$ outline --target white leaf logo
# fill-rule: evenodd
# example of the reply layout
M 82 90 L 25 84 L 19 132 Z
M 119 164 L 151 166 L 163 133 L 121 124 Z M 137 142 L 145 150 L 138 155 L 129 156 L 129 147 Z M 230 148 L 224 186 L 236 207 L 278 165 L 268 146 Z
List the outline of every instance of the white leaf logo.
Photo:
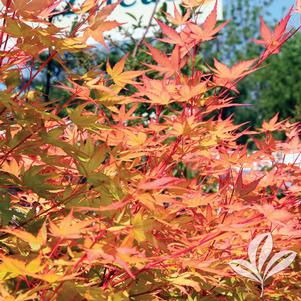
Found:
M 261 284 L 261 297 L 263 296 L 264 290 L 264 283 L 267 279 L 283 270 L 289 266 L 294 260 L 296 256 L 296 252 L 292 251 L 281 251 L 277 253 L 271 258 L 269 262 L 267 261 L 272 251 L 273 247 L 273 242 L 271 233 L 265 233 L 255 237 L 250 243 L 248 249 L 248 253 L 249 261 L 239 259 L 231 261 L 229 264 L 235 273 L 250 279 Z M 267 262 L 266 267 L 264 271 L 262 271 L 263 267 L 266 262 Z M 261 248 L 259 252 L 260 245 Z

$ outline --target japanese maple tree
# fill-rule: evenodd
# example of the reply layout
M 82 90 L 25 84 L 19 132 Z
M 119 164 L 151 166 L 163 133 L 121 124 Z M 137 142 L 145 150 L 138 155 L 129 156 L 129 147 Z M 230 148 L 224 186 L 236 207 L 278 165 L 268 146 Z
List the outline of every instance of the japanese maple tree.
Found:
M 176 7 L 173 15 L 167 16 L 173 27 L 158 21 L 164 37 L 159 41 L 173 46 L 171 53 L 162 53 L 154 43 L 145 43 L 154 64 L 141 64 L 144 70 L 126 70 L 127 55 L 113 66 L 108 60 L 105 73 L 99 65 L 83 75 L 74 74 L 64 66 L 63 53 L 82 51 L 90 47 L 86 42 L 90 37 L 107 48 L 106 32 L 121 25 L 108 17 L 119 3 L 107 5 L 105 1 L 87 0 L 79 8 L 73 7 L 79 22 L 70 30 L 55 25 L 47 20 L 62 1 L 2 0 L 0 68 L 1 85 L 0 98 L 0 290 L 1 300 L 89 300 L 259 300 L 260 290 L 256 283 L 237 276 L 229 266 L 231 260 L 245 257 L 251 240 L 258 234 L 268 232 L 273 234 L 275 249 L 288 249 L 300 253 L 301 224 L 300 217 L 301 168 L 296 162 L 286 163 L 286 155 L 301 151 L 299 124 L 279 120 L 277 115 L 256 131 L 242 130 L 241 125 L 234 125 L 232 118 L 222 119 L 222 109 L 236 105 L 232 93 L 238 93 L 237 83 L 262 66 L 269 56 L 277 54 L 283 45 L 298 29 L 287 29 L 293 10 L 272 30 L 261 20 L 261 31 L 263 52 L 253 59 L 230 66 L 215 59 L 213 66 L 196 65 L 195 57 L 202 44 L 217 37 L 228 22 L 217 22 L 217 5 L 202 25 L 196 21 L 196 10 L 207 1 L 185 0 L 183 4 L 188 10 L 183 16 Z M 69 98 L 63 105 L 59 99 L 45 100 L 42 94 L 30 85 L 42 72 L 50 60 L 56 60 L 68 73 L 68 84 L 58 84 L 59 88 L 69 93 Z M 270 279 L 263 300 L 300 300 L 300 267 L 298 257 L 289 268 Z M 237 139 L 247 133 L 256 144 L 257 150 L 249 153 L 247 146 L 238 144 Z M 286 140 L 277 141 L 273 134 L 282 131 Z M 142 104 L 146 109 L 148 114 L 140 114 Z M 188 66 L 190 71 L 186 75 L 181 71 Z M 60 117 L 63 110 L 67 111 L 68 117 Z M 150 72 L 157 72 L 156 78 L 149 77 Z M 41 54 L 49 54 L 43 62 Z

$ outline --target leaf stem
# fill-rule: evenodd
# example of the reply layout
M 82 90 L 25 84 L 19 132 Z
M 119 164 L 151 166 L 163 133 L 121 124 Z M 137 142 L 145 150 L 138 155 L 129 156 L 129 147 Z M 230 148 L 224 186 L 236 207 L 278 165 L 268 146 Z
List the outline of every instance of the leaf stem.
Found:
M 264 284 L 262 280 L 261 285 L 261 292 L 260 297 L 261 299 L 264 295 Z

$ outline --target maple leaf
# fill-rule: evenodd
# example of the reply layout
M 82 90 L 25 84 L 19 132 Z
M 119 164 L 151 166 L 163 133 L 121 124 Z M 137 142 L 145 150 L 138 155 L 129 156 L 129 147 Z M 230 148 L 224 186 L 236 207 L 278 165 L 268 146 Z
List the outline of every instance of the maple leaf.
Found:
M 99 24 L 97 23 L 90 27 L 85 31 L 84 36 L 85 40 L 86 40 L 90 37 L 91 37 L 97 42 L 98 42 L 106 48 L 108 49 L 108 47 L 105 42 L 103 35 L 104 32 L 109 31 L 123 24 L 116 21 L 103 21 Z
M 293 136 L 288 142 L 284 143 L 283 148 L 286 152 L 291 153 L 299 154 L 299 152 L 301 148 L 301 143 L 299 138 L 299 134 L 298 136 Z
M 158 39 L 161 41 L 170 44 L 176 44 L 180 46 L 184 46 L 185 44 L 180 34 L 175 30 L 171 27 L 158 20 L 156 20 L 160 27 L 161 27 L 162 31 L 168 38 Z
M 73 96 L 76 96 L 84 100 L 88 100 L 92 101 L 92 98 L 90 98 L 90 91 L 87 87 L 77 84 L 77 83 L 70 80 L 69 81 L 73 87 L 72 87 L 62 84 L 57 85 L 56 87 L 60 89 L 63 89 L 72 93 Z
M 256 189 L 256 188 L 263 177 L 263 176 L 247 184 L 244 184 L 243 181 L 243 170 L 240 170 L 236 182 L 235 187 L 236 193 L 237 191 L 241 198 L 246 196 Z
M 159 65 L 156 65 L 144 64 L 149 67 L 153 70 L 155 70 L 161 73 L 166 74 L 166 76 L 171 76 L 178 73 L 183 66 L 185 65 L 186 61 L 185 59 L 181 58 L 180 49 L 178 45 L 176 46 L 169 57 L 167 56 L 159 50 L 153 47 L 149 44 L 145 42 L 145 44 L 148 48 L 152 57 L 157 63 Z
M 235 81 L 249 74 L 255 70 L 252 67 L 256 61 L 256 59 L 249 60 L 238 63 L 230 67 L 220 62 L 216 59 L 214 59 L 214 64 L 215 68 L 211 67 L 215 74 L 214 75 L 214 81 L 217 85 L 222 86 L 235 91 L 238 92 L 236 88 L 236 84 Z
M 10 8 L 16 12 L 16 13 L 21 15 L 25 17 L 47 17 L 50 12 L 61 2 L 61 0 L 57 1 L 49 0 L 42 0 L 44 1 L 36 0 L 16 0 L 12 1 L 6 0 L 1 0 L 1 1 L 5 7 L 9 2 L 10 4 Z
M 44 223 L 40 229 L 37 235 L 38 236 L 35 236 L 28 232 L 22 230 L 16 229 L 8 229 L 10 228 L 1 229 L 1 232 L 8 233 L 15 236 L 24 241 L 28 243 L 33 251 L 36 251 L 40 249 L 42 245 L 46 243 L 47 238 L 47 234 L 46 223 Z
M 179 87 L 178 88 L 178 92 L 179 96 L 175 95 L 175 99 L 180 102 L 187 102 L 191 100 L 192 99 L 197 100 L 197 98 L 201 98 L 204 94 L 204 93 L 208 91 L 207 84 L 206 82 L 201 82 L 201 83 L 194 85 L 184 84 Z
M 278 121 L 278 114 L 256 131 L 238 131 L 241 125 L 234 125 L 232 116 L 224 118 L 221 110 L 235 105 L 229 89 L 236 89 L 237 82 L 258 67 L 270 53 L 266 51 L 259 59 L 238 63 L 231 67 L 216 60 L 208 73 L 206 66 L 199 66 L 196 57 L 201 43 L 212 40 L 226 23 L 217 23 L 217 2 L 213 0 L 183 0 L 186 7 L 215 4 L 214 8 L 201 25 L 189 21 L 192 10 L 182 15 L 174 4 L 174 14 L 165 16 L 174 25 L 170 26 L 158 21 L 163 37 L 161 41 L 171 44 L 172 52 L 159 51 L 156 44 L 146 44 L 153 63 L 148 64 L 148 72 L 157 71 L 151 79 L 140 70 L 144 62 L 134 71 L 127 68 L 126 55 L 112 67 L 107 61 L 107 72 L 103 71 L 103 65 L 95 66 L 83 74 L 65 67 L 65 54 L 91 48 L 86 42 L 91 37 L 105 45 L 104 32 L 119 25 L 118 21 L 109 20 L 109 16 L 120 1 L 110 6 L 103 0 L 84 0 L 70 8 L 79 18 L 70 34 L 44 19 L 66 12 L 52 12 L 57 1 L 11 0 L 11 8 L 3 8 L 2 45 L 0 56 L 0 78 L 5 84 L 0 92 L 0 166 L 0 224 L 9 226 L 2 229 L 3 253 L 0 257 L 0 296 L 9 283 L 9 298 L 13 300 L 30 299 L 53 300 L 60 299 L 115 300 L 149 294 L 150 300 L 162 295 L 161 282 L 169 288 L 163 292 L 167 299 L 180 294 L 186 297 L 197 295 L 200 290 L 213 299 L 225 293 L 221 285 L 210 292 L 198 283 L 202 277 L 195 270 L 204 270 L 209 287 L 216 286 L 223 277 L 232 277 L 223 269 L 232 255 L 248 249 L 250 230 L 257 233 L 271 226 L 275 233 L 289 235 L 290 240 L 277 239 L 280 247 L 299 247 L 298 198 L 300 191 L 300 166 L 286 162 L 289 153 L 300 152 L 300 129 L 298 125 Z M 71 94 L 68 100 L 54 99 L 47 102 L 42 101 L 43 92 L 36 90 L 34 81 L 47 71 L 47 66 L 54 58 L 71 78 L 60 87 Z M 260 149 L 250 153 L 247 145 L 241 146 L 237 140 L 243 134 L 261 134 L 265 137 L 256 139 L 249 137 Z M 272 34 L 262 24 L 262 32 L 284 39 L 287 25 L 286 18 Z M 277 130 L 284 130 L 288 141 L 279 141 L 271 135 Z M 286 284 L 289 290 L 298 280 L 293 271 Z M 13 50 L 5 41 L 8 35 L 15 43 Z M 124 91 L 127 84 L 133 85 L 137 92 Z M 25 69 L 29 69 L 29 80 L 22 77 Z M 281 158 L 275 158 L 274 152 L 281 153 Z M 42 50 L 48 59 L 41 59 Z M 164 269 L 164 273 L 156 273 L 158 269 Z
M 55 1 L 51 1 L 50 5 L 40 12 L 39 17 L 45 18 L 46 19 L 50 17 L 50 16 L 54 14 L 53 12 L 59 5 L 62 1 L 63 0 L 59 0 Z
M 270 132 L 279 130 L 284 122 L 286 121 L 284 120 L 285 121 L 276 122 L 278 121 L 279 113 L 278 113 L 268 122 L 264 121 L 262 125 L 262 129 L 259 130 L 262 132 L 270 131 Z
M 1 255 L 0 258 L 2 261 L 0 265 L 0 280 L 6 280 L 20 276 L 28 276 L 45 281 L 49 283 L 53 283 L 59 281 L 69 280 L 74 278 L 77 274 L 71 274 L 66 276 L 60 275 L 55 274 L 55 271 L 50 271 L 47 273 L 41 273 L 44 269 L 46 265 L 42 263 L 42 256 L 40 255 L 35 258 L 27 263 L 23 260 L 16 259 L 9 256 L 5 256 Z
M 1 281 L 9 279 L 14 278 L 21 275 L 26 275 L 34 277 L 36 277 L 36 274 L 44 269 L 44 267 L 41 263 L 41 257 L 37 257 L 28 263 L 26 264 L 24 261 L 6 256 L 1 255 L 0 259 L 2 260 L 1 264 L 0 265 L 0 277 Z
M 175 275 L 172 275 L 173 277 L 168 278 L 168 280 L 171 284 L 176 286 L 177 287 L 181 290 L 185 289 L 184 288 L 184 286 L 193 288 L 196 292 L 200 292 L 201 290 L 201 288 L 199 282 L 195 280 L 191 279 L 193 275 L 194 279 L 197 275 L 197 273 L 187 273 L 181 274 L 175 273 Z
M 212 3 L 212 0 L 183 0 L 183 6 L 189 8 L 200 7 L 198 6 L 202 7 L 202 5 L 204 5 Z
M 112 115 L 112 118 L 121 125 L 122 125 L 127 121 L 132 120 L 140 118 L 138 117 L 133 115 L 137 108 L 137 104 L 134 104 L 126 113 L 126 107 L 125 105 L 121 105 L 119 110 L 118 111 L 117 115 L 115 114 Z
M 73 211 L 71 210 L 69 214 L 61 220 L 59 224 L 54 223 L 50 221 L 49 228 L 52 236 L 53 236 L 66 239 L 77 239 L 82 237 L 82 234 L 92 229 L 94 227 L 87 227 L 90 225 L 95 221 L 93 220 L 88 220 L 76 221 L 73 216 Z
M 272 154 L 277 148 L 276 146 L 276 142 L 274 138 L 271 133 L 267 132 L 266 135 L 265 139 L 262 141 L 259 140 L 254 138 L 254 141 L 257 147 L 263 152 L 268 154 Z
M 92 9 L 93 8 L 95 8 L 95 4 L 96 4 L 95 0 L 85 0 L 82 4 L 79 10 L 81 13 L 85 13 Z M 75 9 L 72 10 L 75 12 L 77 12 L 77 10 Z
M 136 133 L 130 130 L 124 130 L 125 135 L 126 139 L 126 144 L 131 147 L 146 146 L 147 135 L 143 132 L 141 131 Z
M 10 160 L 6 160 L 2 166 L 1 169 L 3 171 L 11 174 L 18 178 L 20 175 L 20 168 L 18 163 L 14 158 Z
M 146 218 L 139 212 L 131 219 L 131 223 L 133 227 L 133 234 L 135 239 L 139 242 L 141 242 L 146 241 L 149 235 L 150 230 L 152 230 L 153 226 L 153 221 L 150 220 Z
M 106 20 L 109 16 L 114 10 L 118 4 L 118 2 L 113 4 L 107 5 L 100 10 L 95 17 L 93 14 L 89 15 L 89 20 L 90 26 L 85 30 L 84 35 L 85 41 L 90 37 L 91 37 L 96 41 L 98 42 L 106 48 L 108 49 L 108 48 L 104 40 L 103 33 L 107 31 L 109 31 L 123 24 L 118 22 L 114 20 Z M 91 5 L 88 5 L 88 8 L 91 8 Z
M 143 81 L 144 85 L 142 86 L 137 86 L 138 91 L 135 95 L 139 97 L 144 96 L 148 97 L 150 103 L 155 104 L 167 104 L 171 102 L 172 102 L 172 93 L 176 91 L 176 86 L 170 83 L 166 80 L 154 80 L 147 78 L 149 77 L 144 76 Z
M 137 84 L 136 82 L 131 79 L 138 77 L 144 73 L 144 71 L 127 71 L 123 72 L 123 71 L 127 57 L 127 55 L 126 54 L 119 62 L 115 64 L 113 68 L 112 69 L 110 65 L 108 60 L 107 63 L 107 72 L 112 78 L 112 79 L 118 86 L 123 87 L 127 84 Z
M 191 31 L 191 38 L 196 40 L 196 44 L 201 41 L 203 42 L 206 41 L 212 40 L 217 33 L 226 26 L 229 22 L 230 21 L 227 21 L 217 26 L 216 27 L 217 19 L 217 7 L 218 3 L 216 0 L 214 8 L 204 22 L 201 27 L 197 24 L 189 23 L 188 26 Z
M 261 25 L 260 28 L 260 32 L 262 39 L 260 40 L 253 40 L 254 42 L 258 44 L 263 45 L 270 54 L 276 54 L 280 52 L 280 48 L 285 41 L 286 41 L 290 34 L 290 32 L 286 32 L 286 27 L 287 29 L 288 22 L 291 18 L 292 8 L 291 8 L 288 14 L 278 23 L 273 32 L 270 29 L 267 25 L 262 17 L 260 17 L 260 21 Z
M 291 220 L 293 219 L 293 215 L 286 209 L 284 208 L 278 209 L 273 207 L 275 206 L 269 204 L 265 204 L 263 205 L 254 205 L 253 208 L 254 208 L 261 213 L 269 220 L 273 223 L 284 226 Z
M 171 14 L 165 13 L 165 14 L 169 22 L 171 22 L 173 24 L 178 26 L 183 25 L 189 20 L 191 13 L 188 9 L 184 16 L 180 13 L 176 7 L 175 3 L 174 6 L 174 16 L 170 15 Z
M 108 18 L 119 4 L 119 2 L 113 3 L 114 4 L 109 4 L 104 1 L 101 1 L 99 2 L 104 5 L 101 9 L 98 10 L 96 9 L 100 6 L 96 4 L 100 1 L 97 0 L 91 0 L 94 1 L 94 7 L 93 12 L 90 13 L 88 17 L 89 17 L 89 24 L 92 25 L 96 23 L 100 23 Z M 89 1 L 90 0 L 86 1 L 89 2 Z M 91 4 L 90 7 L 91 9 Z
M 67 111 L 69 115 L 71 121 L 80 128 L 88 128 L 92 129 L 94 128 L 98 128 L 98 124 L 96 123 L 99 118 L 99 117 L 86 110 L 85 109 L 85 108 L 87 104 L 85 103 L 83 104 L 78 106 L 73 110 L 68 109 Z

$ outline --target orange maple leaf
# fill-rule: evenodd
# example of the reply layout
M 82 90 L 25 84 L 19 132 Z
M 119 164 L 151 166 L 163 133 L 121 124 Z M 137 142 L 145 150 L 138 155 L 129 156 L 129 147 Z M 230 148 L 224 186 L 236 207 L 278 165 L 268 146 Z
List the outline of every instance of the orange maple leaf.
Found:
M 187 102 L 192 99 L 195 98 L 199 98 L 203 96 L 206 91 L 207 93 L 208 89 L 207 84 L 206 82 L 202 82 L 195 85 L 184 84 L 179 87 L 178 90 L 178 96 L 176 96 L 177 101 L 182 102 Z
M 167 13 L 165 13 L 166 16 L 169 21 L 170 22 L 175 25 L 179 25 L 177 26 L 183 25 L 187 22 L 190 17 L 191 13 L 188 9 L 184 16 L 178 11 L 175 4 L 174 5 L 174 17 L 171 15 Z
M 278 122 L 279 113 L 277 113 L 269 122 L 265 121 L 264 121 L 262 125 L 262 129 L 260 129 L 261 132 L 272 131 L 276 131 L 280 129 L 282 125 L 285 121 L 286 120 Z
M 5 6 L 9 5 L 12 10 L 21 15 L 24 17 L 47 17 L 47 16 L 61 1 L 46 0 L 40 1 L 42 0 L 17 0 L 11 1 L 5 0 L 1 0 L 4 6 Z
M 221 86 L 237 91 L 236 89 L 236 85 L 235 81 L 245 76 L 254 71 L 254 69 L 250 68 L 253 66 L 256 61 L 256 59 L 244 61 L 240 62 L 231 67 L 229 67 L 215 59 L 214 60 L 214 64 L 215 68 L 211 68 L 214 72 L 215 73 L 214 77 L 214 81 L 217 85 Z
M 254 208 L 265 216 L 271 222 L 276 224 L 285 226 L 287 223 L 289 221 L 293 219 L 293 216 L 287 209 L 283 208 L 276 208 L 272 205 L 268 204 L 263 204 L 265 205 L 254 205 Z
M 93 101 L 93 100 L 90 96 L 91 91 L 90 90 L 90 89 L 84 86 L 77 84 L 77 83 L 70 80 L 68 80 L 73 87 L 68 86 L 61 83 L 55 86 L 60 89 L 65 89 L 63 90 L 71 92 L 73 96 L 77 96 L 79 98 L 84 100 Z
M 17 177 L 19 177 L 20 173 L 20 167 L 17 161 L 13 158 L 10 160 L 6 160 L 3 164 L 1 168 L 2 171 L 9 173 Z
M 290 32 L 286 32 L 286 27 L 287 29 L 288 22 L 291 18 L 292 8 L 291 8 L 288 14 L 278 23 L 273 32 L 270 29 L 267 25 L 262 17 L 260 17 L 261 25 L 260 29 L 260 33 L 262 38 L 261 40 L 252 40 L 256 43 L 262 45 L 266 48 L 266 50 L 272 54 L 276 54 L 280 52 L 280 48 L 285 41 L 286 41 L 290 34 Z
M 198 43 L 201 41 L 207 41 L 212 40 L 217 33 L 224 27 L 228 24 L 229 21 L 227 21 L 217 26 L 216 27 L 217 19 L 217 0 L 214 7 L 214 8 L 205 21 L 202 25 L 201 27 L 195 24 L 191 23 L 188 24 L 189 29 L 190 27 L 191 33 L 191 38 L 195 39 L 196 43 Z
M 112 30 L 113 29 L 123 24 L 118 22 L 114 20 L 106 20 L 109 16 L 114 10 L 118 4 L 118 2 L 113 4 L 105 6 L 105 7 L 100 10 L 96 16 L 94 16 L 90 15 L 89 20 L 90 25 L 89 26 L 85 32 L 84 35 L 85 40 L 86 40 L 90 37 L 91 37 L 96 41 L 103 45 L 104 47 L 108 49 L 108 48 L 104 40 L 103 33 L 103 32 Z
M 61 220 L 59 224 L 54 223 L 50 221 L 49 227 L 51 234 L 54 236 L 66 239 L 77 239 L 81 237 L 83 233 L 88 231 L 92 229 L 92 227 L 87 227 L 92 224 L 95 220 L 89 219 L 91 220 L 85 220 L 77 221 L 75 220 L 73 215 L 73 211 L 71 210 L 69 214 Z
M 144 64 L 154 70 L 167 75 L 167 76 L 171 76 L 179 72 L 181 68 L 185 65 L 186 61 L 186 60 L 181 57 L 180 49 L 178 45 L 176 46 L 169 57 L 157 49 L 153 47 L 150 44 L 146 43 L 145 44 L 148 48 L 150 52 L 150 54 L 157 63 L 159 65 Z
M 162 31 L 168 38 L 158 39 L 161 41 L 170 44 L 176 44 L 182 46 L 186 45 L 185 44 L 185 41 L 183 41 L 182 37 L 176 30 L 169 26 L 158 20 L 156 20 L 160 27 L 161 27 Z
M 89 37 L 91 37 L 97 42 L 98 42 L 106 48 L 108 49 L 103 36 L 103 32 L 112 30 L 113 29 L 123 24 L 116 21 L 103 21 L 99 24 L 97 23 L 91 26 L 86 30 L 84 36 L 86 41 Z
M 147 96 L 149 100 L 150 103 L 155 104 L 168 104 L 173 101 L 172 96 L 172 92 L 176 91 L 175 85 L 166 80 L 154 80 L 147 78 L 149 77 L 144 76 L 143 81 L 144 85 L 142 86 L 137 86 L 138 91 L 140 91 L 135 94 L 139 97 L 143 96 Z M 146 101 L 145 99 L 142 101 Z

